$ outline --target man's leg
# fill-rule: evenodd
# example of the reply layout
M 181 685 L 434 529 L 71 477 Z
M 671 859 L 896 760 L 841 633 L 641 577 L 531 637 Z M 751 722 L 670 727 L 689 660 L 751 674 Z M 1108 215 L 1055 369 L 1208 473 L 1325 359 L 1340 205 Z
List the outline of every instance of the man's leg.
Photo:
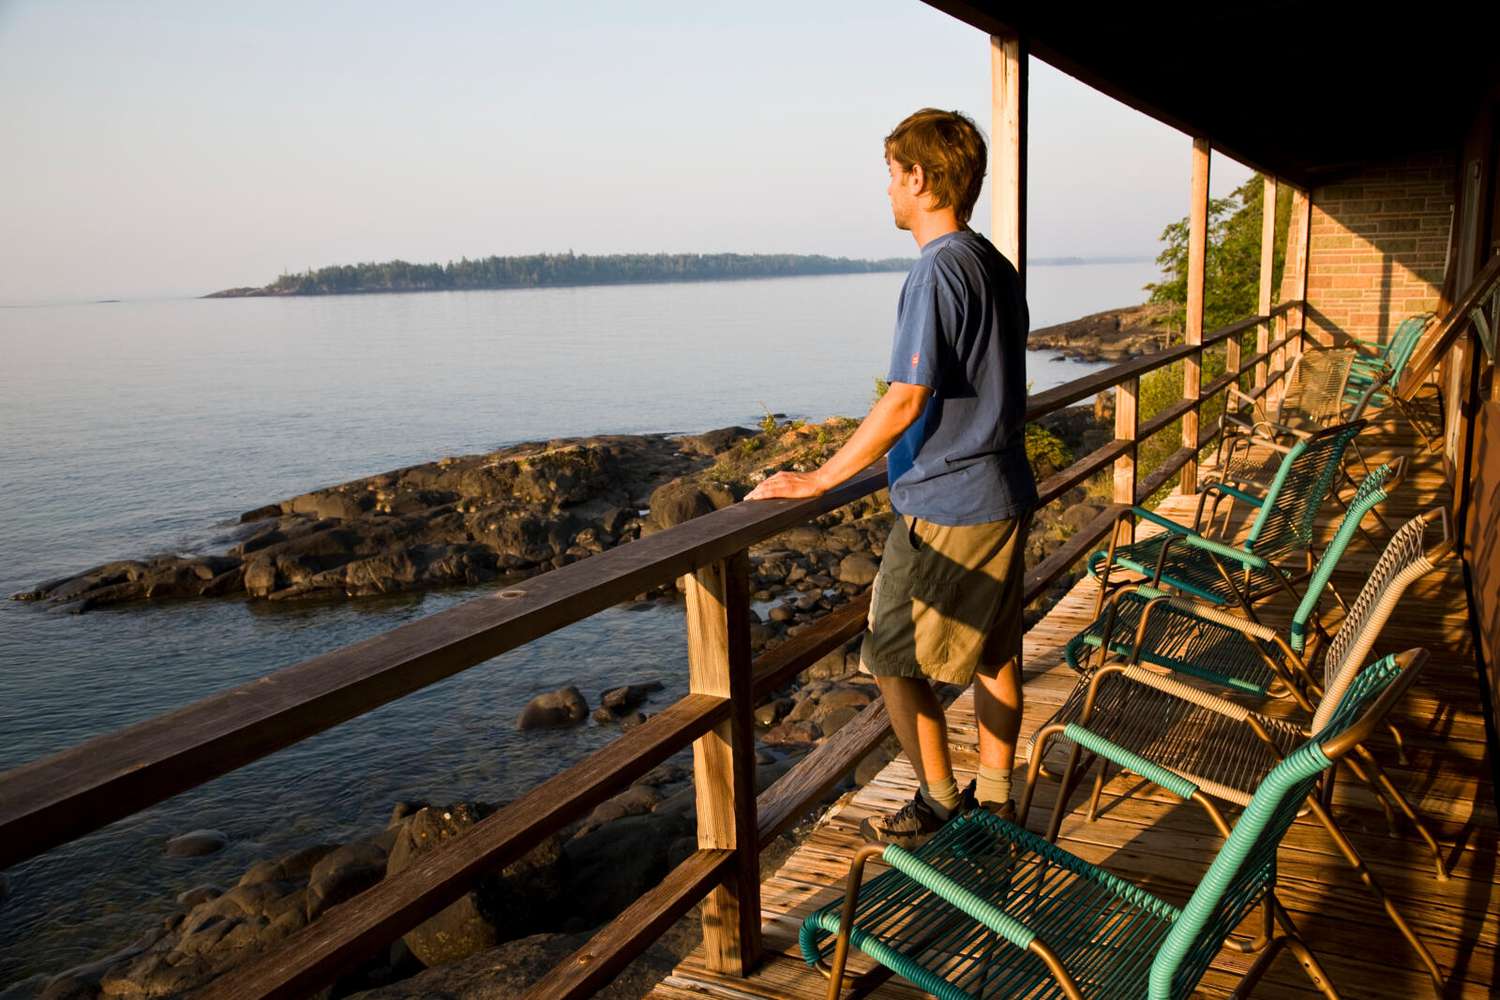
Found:
M 953 774 L 948 745 L 946 720 L 943 708 L 926 678 L 886 676 L 876 678 L 899 743 L 914 767 L 924 797 L 940 818 L 945 818 L 960 804 L 960 797 Z
M 974 702 L 978 729 L 979 771 L 976 786 L 976 798 L 982 803 L 1002 804 L 1012 799 L 1011 778 L 1023 707 L 1023 697 L 1019 657 L 1013 657 L 998 668 L 981 667 L 975 678 Z

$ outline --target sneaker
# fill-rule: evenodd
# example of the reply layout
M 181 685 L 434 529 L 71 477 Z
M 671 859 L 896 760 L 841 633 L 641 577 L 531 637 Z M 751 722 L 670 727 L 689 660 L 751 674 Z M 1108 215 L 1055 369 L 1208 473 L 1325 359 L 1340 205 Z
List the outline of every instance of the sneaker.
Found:
M 959 804 L 946 819 L 940 818 L 918 791 L 910 802 L 889 815 L 867 817 L 860 822 L 860 833 L 870 842 L 896 845 L 911 851 L 921 846 L 950 821 L 979 806 L 974 797 L 974 785 L 972 781 L 961 793 Z

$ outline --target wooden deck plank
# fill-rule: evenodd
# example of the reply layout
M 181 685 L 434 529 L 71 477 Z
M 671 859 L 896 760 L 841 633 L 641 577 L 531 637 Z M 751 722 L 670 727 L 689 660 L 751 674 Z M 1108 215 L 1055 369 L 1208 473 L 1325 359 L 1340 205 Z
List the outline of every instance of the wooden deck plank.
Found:
M 1393 715 L 1406 741 L 1411 761 L 1401 764 L 1388 737 L 1372 747 L 1391 777 L 1436 829 L 1453 871 L 1446 883 L 1434 879 L 1429 852 L 1405 826 L 1393 840 L 1374 797 L 1345 773 L 1335 792 L 1335 814 L 1354 844 L 1453 979 L 1449 996 L 1489 997 L 1497 983 L 1496 953 L 1500 946 L 1500 836 L 1459 570 L 1452 562 L 1410 588 L 1377 646 L 1377 654 L 1422 645 L 1433 654 L 1426 671 Z M 916 778 L 904 756 L 889 764 L 874 781 L 844 799 L 763 884 L 762 897 L 766 959 L 754 975 L 741 981 L 704 971 L 700 952 L 689 956 L 651 995 L 654 1000 L 725 998 L 782 1000 L 823 995 L 826 981 L 801 961 L 795 938 L 805 914 L 839 897 L 861 817 L 896 807 L 913 795 Z M 1430 996 L 1429 982 L 1417 958 L 1360 885 L 1320 825 L 1304 817 L 1289 830 L 1279 855 L 1280 897 L 1345 997 Z M 1064 847 L 1181 903 L 1221 843 L 1200 810 L 1130 776 L 1117 776 L 1106 785 L 1102 815 L 1092 824 L 1083 819 L 1080 790 L 1059 837 Z M 1096 586 L 1084 579 L 1025 635 L 1026 694 L 1022 744 L 1065 698 L 1077 679 L 1062 660 L 1063 645 L 1094 617 Z M 1360 440 L 1371 466 L 1404 452 L 1411 459 L 1407 479 L 1382 509 L 1393 525 L 1436 505 L 1448 496 L 1440 467 L 1407 426 L 1387 420 Z M 955 768 L 965 782 L 976 766 L 972 698 L 967 692 L 948 709 Z M 1201 997 L 1229 997 L 1252 957 L 1225 951 L 1218 956 L 1196 991 Z M 1293 961 L 1283 956 L 1262 982 L 1257 997 L 1318 997 Z M 1356 542 L 1333 582 L 1351 598 L 1377 561 L 1374 549 Z M 885 1000 L 912 1000 L 925 994 L 895 977 L 864 990 L 845 993 Z M 1198 498 L 1173 494 L 1157 507 L 1163 514 L 1190 523 Z M 1055 797 L 1055 784 L 1042 782 L 1028 825 L 1042 829 Z M 1265 620 L 1284 622 L 1290 607 L 1272 601 Z M 1320 524 L 1321 537 L 1329 538 L 1338 520 L 1329 513 Z M 1328 600 L 1328 622 L 1337 622 L 1336 606 Z M 855 970 L 871 966 L 860 956 Z

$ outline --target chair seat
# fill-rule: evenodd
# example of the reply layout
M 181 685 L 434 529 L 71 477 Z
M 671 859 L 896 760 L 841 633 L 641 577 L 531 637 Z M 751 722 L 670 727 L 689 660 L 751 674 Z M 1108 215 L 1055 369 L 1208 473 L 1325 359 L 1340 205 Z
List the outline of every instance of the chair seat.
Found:
M 919 860 L 1018 920 L 1055 951 L 1088 998 L 1145 997 L 1152 958 L 1180 912 L 1176 907 L 1019 827 L 980 809 L 955 819 L 914 854 Z M 1010 943 L 908 875 L 892 868 L 861 887 L 851 938 L 854 945 L 919 986 L 944 1000 L 967 998 L 1048 998 L 1065 996 L 1040 959 Z M 808 916 L 799 935 L 803 956 L 811 965 L 831 951 L 841 916 L 842 899 Z
M 1080 721 L 1090 679 L 1082 677 L 1062 706 L 1043 724 L 1076 723 L 1098 736 L 1189 779 L 1209 794 L 1243 805 L 1282 756 L 1307 740 L 1305 732 L 1294 723 L 1257 715 L 1275 745 L 1275 751 L 1255 735 L 1246 724 L 1114 673 L 1101 679 L 1089 722 Z
M 1143 642 L 1140 660 L 1248 693 L 1265 696 L 1279 678 L 1271 663 L 1285 665 L 1283 655 L 1275 643 L 1263 641 L 1174 607 L 1159 605 L 1153 610 Z M 1110 653 L 1127 659 L 1133 651 L 1140 619 L 1151 597 L 1128 591 L 1115 600 Z M 1075 635 L 1064 648 L 1070 667 L 1083 673 L 1102 644 L 1109 611 Z
M 1160 582 L 1187 594 L 1220 604 L 1238 604 L 1240 599 L 1234 588 L 1246 586 L 1246 567 L 1227 559 L 1218 560 L 1203 550 L 1178 542 L 1169 548 L 1161 570 Z M 1162 547 L 1170 535 L 1164 532 L 1145 539 L 1116 547 L 1113 564 L 1150 580 L 1154 578 Z M 1273 569 L 1249 569 L 1247 597 L 1252 600 L 1280 590 L 1281 582 Z M 1101 551 L 1090 556 L 1090 569 L 1097 576 L 1101 575 L 1108 553 Z M 1232 577 L 1235 586 L 1231 586 L 1219 569 L 1219 564 Z

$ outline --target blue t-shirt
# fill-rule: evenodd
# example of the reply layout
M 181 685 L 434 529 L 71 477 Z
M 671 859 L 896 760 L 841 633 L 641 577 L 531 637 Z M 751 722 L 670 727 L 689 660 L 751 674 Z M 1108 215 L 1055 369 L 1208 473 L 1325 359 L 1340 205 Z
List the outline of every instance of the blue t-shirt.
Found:
M 1029 329 L 1029 315 L 1016 269 L 983 236 L 966 229 L 938 237 L 924 246 L 901 291 L 889 380 L 924 386 L 934 390 L 924 411 L 889 451 L 888 462 L 891 501 L 898 513 L 946 525 L 974 524 L 1017 517 L 1034 506 L 1038 495 L 1023 443 L 1026 400 L 1025 344 Z

